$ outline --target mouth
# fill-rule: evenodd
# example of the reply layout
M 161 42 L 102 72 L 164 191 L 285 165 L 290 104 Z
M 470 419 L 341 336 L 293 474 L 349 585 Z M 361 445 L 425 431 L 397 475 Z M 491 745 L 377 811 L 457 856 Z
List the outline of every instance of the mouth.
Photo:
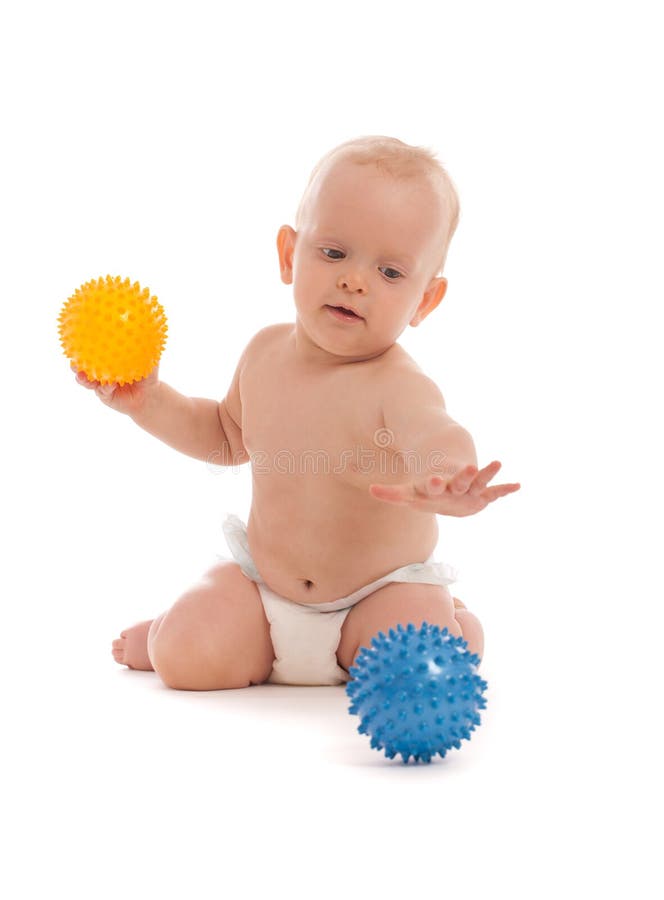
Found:
M 342 306 L 336 306 L 326 305 L 325 307 L 349 320 L 357 319 L 359 320 L 363 320 L 363 317 L 350 308 Z

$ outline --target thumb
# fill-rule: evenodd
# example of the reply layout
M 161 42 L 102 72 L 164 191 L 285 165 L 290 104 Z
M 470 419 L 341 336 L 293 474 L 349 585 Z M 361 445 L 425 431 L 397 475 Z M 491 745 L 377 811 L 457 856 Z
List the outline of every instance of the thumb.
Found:
M 96 395 L 103 401 L 106 401 L 111 399 L 116 389 L 117 385 L 115 384 L 100 384 L 95 390 Z

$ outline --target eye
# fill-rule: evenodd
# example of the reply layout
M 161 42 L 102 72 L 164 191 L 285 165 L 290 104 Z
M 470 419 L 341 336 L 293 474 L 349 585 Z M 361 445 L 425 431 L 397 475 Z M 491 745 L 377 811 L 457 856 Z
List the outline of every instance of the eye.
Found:
M 338 259 L 342 258 L 344 254 L 340 251 L 332 248 L 321 248 L 323 253 L 331 259 Z M 333 253 L 340 254 L 337 256 L 328 256 L 328 252 Z
M 402 277 L 400 272 L 391 268 L 387 267 L 381 267 L 381 272 L 384 268 L 385 272 L 383 273 L 391 280 L 398 280 L 398 278 Z M 388 274 L 392 272 L 394 274 Z

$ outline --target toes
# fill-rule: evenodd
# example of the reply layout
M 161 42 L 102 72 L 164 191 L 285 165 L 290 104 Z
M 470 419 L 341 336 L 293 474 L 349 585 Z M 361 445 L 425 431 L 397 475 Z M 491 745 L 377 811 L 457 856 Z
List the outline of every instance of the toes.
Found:
M 112 645 L 112 654 L 116 662 L 120 663 L 124 663 L 125 653 L 125 640 L 122 638 L 113 640 Z

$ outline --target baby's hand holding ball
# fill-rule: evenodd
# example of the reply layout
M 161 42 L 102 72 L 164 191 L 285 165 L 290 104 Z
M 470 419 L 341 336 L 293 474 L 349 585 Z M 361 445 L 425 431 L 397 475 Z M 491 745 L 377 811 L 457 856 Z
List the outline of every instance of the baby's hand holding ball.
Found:
M 84 284 L 65 302 L 59 317 L 59 333 L 64 352 L 78 371 L 84 372 L 88 380 L 104 385 L 129 385 L 146 378 L 156 367 L 165 343 L 167 326 L 163 308 L 147 289 L 141 289 L 138 281 L 133 284 L 127 279 L 108 276 Z
M 121 413 L 133 415 L 141 410 L 150 391 L 159 384 L 158 366 L 157 365 L 147 377 L 139 381 L 122 385 L 116 382 L 108 384 L 102 384 L 98 381 L 89 379 L 84 371 L 77 370 L 76 364 L 71 363 L 71 367 L 74 372 L 77 383 L 89 390 L 93 390 L 98 398 L 107 406 Z
M 140 409 L 149 390 L 158 384 L 158 362 L 166 340 L 167 326 L 163 308 L 147 289 L 141 289 L 139 282 L 108 276 L 84 283 L 64 304 L 59 317 L 59 335 L 65 354 L 70 360 L 78 383 L 94 391 L 103 403 L 120 412 L 131 414 Z

